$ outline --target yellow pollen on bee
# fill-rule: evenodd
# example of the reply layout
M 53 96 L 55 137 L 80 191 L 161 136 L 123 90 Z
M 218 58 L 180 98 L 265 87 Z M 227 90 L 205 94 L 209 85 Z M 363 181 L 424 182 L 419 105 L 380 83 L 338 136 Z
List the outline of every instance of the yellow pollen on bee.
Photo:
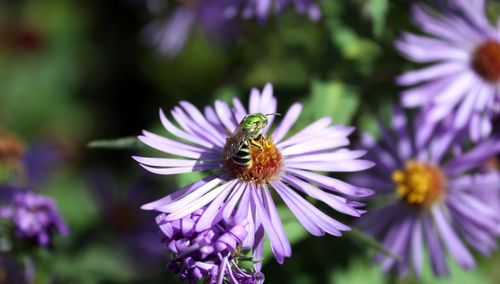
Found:
M 427 207 L 442 197 L 446 187 L 446 178 L 442 171 L 437 167 L 433 165 L 410 160 L 406 164 L 404 169 L 395 170 L 391 175 L 392 179 L 396 186 L 396 194 L 408 203 L 413 205 L 417 205 Z
M 282 157 L 281 154 L 274 144 L 272 138 L 267 139 L 261 136 L 261 139 L 253 141 L 249 146 L 251 161 L 250 166 L 245 168 L 237 165 L 230 159 L 226 161 L 226 167 L 232 177 L 237 178 L 245 182 L 266 183 L 279 178 L 283 165 Z

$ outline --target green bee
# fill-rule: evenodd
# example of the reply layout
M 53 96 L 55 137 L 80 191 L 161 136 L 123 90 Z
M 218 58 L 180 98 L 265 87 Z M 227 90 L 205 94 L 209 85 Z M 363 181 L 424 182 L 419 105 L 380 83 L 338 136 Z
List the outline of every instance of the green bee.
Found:
M 255 142 L 261 139 L 262 135 L 262 129 L 268 124 L 268 120 L 267 116 L 274 115 L 281 115 L 277 113 L 266 114 L 266 115 L 259 113 L 253 113 L 245 116 L 231 135 L 227 136 L 226 142 L 222 151 L 222 159 L 225 161 L 232 158 L 234 163 L 242 167 L 250 167 L 252 162 L 249 147 L 251 145 L 261 148 L 261 146 Z

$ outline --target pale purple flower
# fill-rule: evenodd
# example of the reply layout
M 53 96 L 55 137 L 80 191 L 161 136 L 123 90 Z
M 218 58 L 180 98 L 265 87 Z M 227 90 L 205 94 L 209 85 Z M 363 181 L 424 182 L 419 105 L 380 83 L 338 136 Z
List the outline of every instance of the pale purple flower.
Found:
M 292 7 L 294 8 L 297 13 L 302 14 L 306 14 L 312 21 L 316 21 L 320 20 L 321 16 L 321 12 L 319 7 L 315 0 L 248 0 L 244 1 L 240 1 L 243 6 L 241 13 L 244 18 L 257 18 L 261 22 L 265 21 L 272 14 L 279 14 Z
M 496 206 L 500 191 L 500 175 L 497 171 L 485 173 L 480 171 L 481 164 L 488 158 L 500 152 L 500 140 L 491 138 L 483 141 L 465 152 L 455 132 L 444 126 L 426 140 L 417 141 L 414 137 L 424 128 L 420 119 L 410 125 L 401 109 L 395 107 L 393 116 L 391 130 L 381 125 L 381 141 L 377 143 L 371 136 L 364 134 L 361 140 L 363 147 L 369 150 L 366 157 L 377 163 L 376 167 L 367 172 L 354 175 L 351 180 L 361 185 L 369 185 L 375 187 L 381 208 L 366 215 L 362 221 L 362 227 L 382 241 L 384 246 L 398 256 L 399 260 L 387 255 L 378 255 L 377 260 L 385 271 L 393 269 L 401 276 L 406 275 L 411 268 L 416 276 L 420 276 L 423 264 L 424 250 L 428 251 L 434 273 L 439 276 L 449 274 L 447 255 L 451 255 L 460 266 L 466 269 L 475 268 L 475 260 L 468 247 L 473 248 L 483 254 L 488 255 L 497 247 L 496 240 L 500 233 L 500 215 Z M 487 201 L 488 198 L 494 198 L 493 202 Z
M 173 221 L 166 221 L 167 214 L 163 213 L 158 216 L 156 220 L 164 236 L 162 240 L 173 255 L 167 266 L 177 274 L 179 274 L 180 279 L 188 280 L 192 283 L 204 279 L 208 281 L 207 283 L 222 283 L 225 278 L 227 283 L 235 284 L 244 283 L 262 283 L 264 279 L 263 274 L 259 272 L 250 272 L 240 268 L 238 262 L 239 253 L 236 251 L 248 234 L 245 228 L 246 224 L 246 220 L 237 222 L 235 218 L 228 222 L 223 220 L 213 224 L 212 227 L 200 231 L 196 229 L 201 217 L 208 208 L 202 208 L 187 216 Z
M 279 14 L 292 7 L 300 14 L 307 14 L 311 20 L 318 21 L 321 17 L 320 9 L 314 0 L 211 0 L 187 1 L 171 8 L 170 6 L 163 5 L 156 0 L 145 1 L 152 13 L 161 15 L 165 8 L 171 9 L 167 18 L 160 16 L 145 28 L 143 35 L 145 41 L 157 47 L 159 52 L 164 55 L 171 57 L 176 55 L 181 51 L 192 31 L 197 27 L 201 29 L 204 33 L 220 42 L 227 41 L 235 36 L 238 32 L 239 27 L 242 25 L 242 19 L 251 19 L 255 18 L 262 23 L 272 14 Z
M 176 55 L 181 51 L 193 29 L 198 26 L 207 34 L 212 37 L 221 40 L 228 38 L 232 35 L 235 28 L 234 18 L 231 14 L 229 7 L 224 1 L 216 0 L 207 0 L 194 3 L 181 4 L 173 8 L 167 18 L 160 16 L 147 26 L 143 32 L 143 36 L 146 41 L 157 47 L 158 51 L 163 55 L 171 57 Z
M 485 0 L 468 0 L 446 1 L 438 0 L 433 7 L 418 5 L 412 6 L 412 17 L 416 25 L 429 35 L 418 35 L 406 32 L 396 42 L 396 47 L 405 57 L 414 62 L 426 64 L 423 69 L 407 72 L 397 78 L 397 82 L 401 85 L 413 87 L 403 92 L 402 99 L 404 107 L 422 107 L 427 114 L 426 121 L 430 123 L 439 122 L 448 117 L 453 116 L 452 126 L 456 129 L 468 129 L 470 137 L 475 141 L 488 136 L 492 131 L 492 121 L 494 116 L 500 114 L 500 18 L 496 27 L 490 24 L 485 14 Z
M 54 234 L 66 235 L 69 231 L 59 214 L 57 210 L 55 202 L 52 198 L 30 192 L 16 192 L 12 197 L 7 204 L 0 207 L 0 218 L 10 221 L 13 229 L 14 237 L 17 239 L 32 241 L 38 245 L 43 247 L 52 245 L 52 239 Z
M 273 253 L 279 263 L 291 255 L 291 248 L 271 193 L 271 188 L 282 199 L 305 229 L 315 236 L 320 236 L 326 233 L 337 236 L 350 228 L 319 210 L 302 196 L 307 196 L 325 203 L 334 210 L 355 217 L 359 216 L 365 211 L 358 209 L 364 204 L 348 199 L 368 196 L 373 193 L 370 189 L 358 187 L 317 172 L 354 172 L 364 170 L 373 166 L 372 162 L 360 159 L 366 151 L 354 151 L 344 148 L 350 144 L 348 137 L 355 129 L 341 125 L 331 125 L 331 118 L 320 119 L 297 133 L 285 139 L 290 129 L 299 117 L 302 107 L 299 103 L 293 104 L 273 131 L 269 131 L 275 116 L 269 116 L 269 122 L 263 130 L 264 142 L 260 141 L 262 149 L 256 151 L 250 169 L 243 169 L 231 164 L 232 160 L 222 161 L 221 152 L 227 138 L 236 128 L 245 115 L 256 113 L 269 114 L 277 111 L 277 100 L 273 95 L 272 84 L 267 84 L 261 93 L 256 89 L 251 90 L 248 112 L 238 98 L 233 98 L 233 107 L 222 101 L 216 101 L 214 108 L 206 106 L 203 113 L 190 103 L 183 101 L 170 112 L 180 128 L 176 125 L 160 110 L 161 122 L 167 131 L 178 139 L 167 138 L 145 131 L 139 139 L 151 147 L 178 158 L 157 158 L 133 157 L 148 171 L 158 174 L 168 175 L 203 171 L 207 171 L 209 175 L 157 201 L 141 206 L 146 210 L 155 210 L 167 213 L 166 220 L 176 220 L 189 215 L 208 205 L 196 227 L 197 232 L 205 230 L 221 219 L 246 218 L 249 235 L 243 242 L 243 249 L 253 248 L 254 258 L 261 259 L 264 234 L 268 236 Z

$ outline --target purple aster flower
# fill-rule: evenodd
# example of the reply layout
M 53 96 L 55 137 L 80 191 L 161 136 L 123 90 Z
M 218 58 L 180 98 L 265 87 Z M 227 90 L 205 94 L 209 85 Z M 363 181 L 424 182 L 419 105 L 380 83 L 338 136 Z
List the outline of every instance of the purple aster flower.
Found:
M 272 14 L 279 14 L 292 7 L 300 14 L 307 14 L 312 21 L 318 21 L 321 17 L 321 13 L 320 9 L 315 0 L 274 0 L 276 1 L 268 0 L 247 0 L 245 1 L 240 1 L 243 8 L 241 13 L 244 18 L 251 18 L 256 17 L 261 23 L 265 20 Z
M 238 25 L 235 24 L 235 12 L 229 2 L 217 0 L 206 0 L 204 1 L 196 1 L 183 3 L 173 8 L 166 19 L 161 16 L 146 27 L 143 36 L 146 41 L 157 47 L 159 52 L 164 55 L 171 57 L 176 55 L 181 51 L 191 32 L 195 27 L 199 27 L 208 35 L 221 41 L 231 38 L 234 33 Z M 153 11 L 156 13 L 161 13 L 161 11 Z
M 199 1 L 186 1 L 172 9 L 167 19 L 157 19 L 147 26 L 144 32 L 144 37 L 146 41 L 157 47 L 161 54 L 171 57 L 177 55 L 182 49 L 186 41 L 192 30 L 196 27 L 200 27 L 205 33 L 219 41 L 226 41 L 233 38 L 241 24 L 239 20 L 255 18 L 260 22 L 264 22 L 272 13 L 279 14 L 293 6 L 298 13 L 303 14 L 307 14 L 311 20 L 318 21 L 321 17 L 321 13 L 319 7 L 314 0 L 278 0 L 274 1 L 268 0 L 201 0 Z M 156 0 L 149 0 L 147 5 L 152 13 L 157 14 L 161 14 L 164 6 Z
M 16 192 L 12 197 L 9 204 L 0 207 L 0 217 L 11 222 L 14 232 L 15 239 L 25 239 L 34 241 L 38 246 L 49 246 L 52 242 L 52 236 L 55 234 L 66 235 L 69 231 L 67 227 L 61 218 L 57 210 L 55 202 L 52 198 L 45 196 L 29 192 Z
M 25 170 L 26 181 L 32 186 L 39 186 L 48 180 L 51 176 L 51 175 L 60 165 L 64 155 L 63 150 L 60 145 L 52 142 L 43 142 L 39 143 L 31 144 L 23 156 L 23 162 Z
M 485 8 L 485 0 L 463 1 L 437 1 L 436 7 L 416 5 L 412 8 L 413 19 L 416 25 L 429 34 L 425 36 L 405 32 L 396 43 L 397 49 L 406 57 L 415 62 L 429 64 L 424 68 L 414 71 L 409 71 L 397 78 L 399 84 L 407 86 L 416 85 L 403 93 L 402 99 L 404 107 L 423 107 L 427 115 L 426 120 L 431 123 L 438 122 L 450 116 L 454 117 L 452 125 L 455 129 L 468 129 L 470 137 L 475 141 L 488 136 L 492 130 L 492 121 L 494 116 L 500 113 L 500 20 L 496 28 L 490 24 L 484 12 Z
M 264 234 L 268 236 L 275 257 L 280 264 L 291 254 L 291 248 L 271 194 L 271 188 L 282 199 L 305 229 L 315 236 L 320 236 L 326 233 L 337 236 L 350 228 L 319 210 L 302 196 L 319 200 L 335 210 L 345 214 L 358 217 L 365 211 L 358 209 L 364 204 L 348 199 L 369 196 L 373 192 L 366 188 L 357 187 L 332 177 L 316 172 L 354 172 L 364 170 L 373 166 L 372 162 L 360 159 L 366 151 L 353 151 L 344 147 L 350 144 L 348 137 L 355 129 L 341 125 L 331 125 L 331 118 L 325 118 L 318 120 L 296 134 L 285 139 L 286 135 L 299 117 L 302 107 L 299 103 L 293 104 L 273 132 L 269 131 L 275 116 L 266 116 L 267 123 L 251 123 L 250 127 L 262 128 L 261 134 L 243 143 L 239 151 L 248 153 L 243 158 L 236 155 L 222 159 L 224 148 L 235 136 L 233 132 L 242 127 L 242 121 L 248 122 L 251 117 L 263 117 L 276 112 L 277 104 L 271 84 L 267 84 L 261 94 L 256 88 L 251 91 L 248 112 L 238 98 L 233 98 L 233 108 L 221 101 L 215 101 L 215 108 L 206 106 L 203 113 L 190 103 L 183 101 L 171 113 L 178 127 L 160 110 L 160 117 L 163 125 L 177 140 L 160 136 L 146 131 L 139 138 L 143 143 L 177 158 L 157 158 L 133 157 L 147 170 L 157 174 L 168 175 L 204 171 L 211 172 L 207 177 L 188 185 L 174 193 L 154 202 L 141 206 L 146 210 L 156 210 L 169 214 L 164 218 L 169 222 L 189 215 L 203 207 L 208 206 L 197 223 L 196 230 L 200 232 L 209 228 L 221 219 L 228 220 L 234 216 L 247 219 L 249 236 L 243 241 L 243 249 L 253 248 L 255 259 L 261 259 Z M 242 164 L 241 158 L 246 159 L 246 164 Z
M 240 256 L 237 251 L 248 234 L 245 228 L 246 221 L 236 222 L 235 218 L 229 222 L 222 220 L 215 224 L 211 227 L 200 231 L 197 228 L 199 222 L 207 208 L 206 207 L 196 211 L 188 216 L 172 221 L 167 220 L 167 214 L 163 213 L 156 218 L 157 223 L 164 235 L 163 241 L 168 248 L 173 254 L 173 258 L 169 261 L 168 266 L 173 271 L 178 274 L 181 279 L 193 282 L 198 281 L 204 278 L 208 280 L 208 283 L 222 283 L 225 278 L 228 283 L 236 284 L 243 283 L 262 283 L 264 279 L 263 274 L 259 272 L 249 272 L 239 268 L 238 259 Z
M 378 197 L 384 206 L 377 211 L 373 211 L 365 216 L 362 225 L 371 234 L 380 239 L 387 248 L 400 257 L 399 261 L 389 256 L 377 255 L 376 259 L 385 271 L 393 269 L 402 276 L 407 274 L 410 266 L 417 276 L 421 275 L 424 249 L 428 248 L 433 271 L 439 276 L 448 274 L 447 253 L 451 255 L 462 268 L 469 269 L 475 267 L 475 261 L 467 245 L 486 255 L 496 248 L 496 238 L 500 233 L 500 217 L 496 206 L 500 190 L 500 172 L 480 172 L 482 162 L 500 151 L 500 140 L 490 139 L 484 140 L 468 151 L 462 151 L 455 132 L 444 127 L 424 141 L 418 141 L 414 138 L 422 128 L 421 121 L 417 119 L 410 130 L 405 115 L 399 108 L 395 108 L 392 121 L 392 130 L 381 125 L 382 140 L 377 144 L 369 135 L 363 134 L 361 144 L 368 150 L 367 157 L 377 163 L 377 167 L 367 172 L 354 175 L 352 180 L 361 185 L 375 186 Z M 490 198 L 495 198 L 494 202 L 486 201 Z
M 158 263 L 165 256 L 161 250 L 162 244 L 158 242 L 157 229 L 156 224 L 149 222 L 151 218 L 151 212 L 134 212 L 129 208 L 137 208 L 145 202 L 144 189 L 151 185 L 150 179 L 146 178 L 142 175 L 128 180 L 124 183 L 120 181 L 104 170 L 92 171 L 89 175 L 89 187 L 95 195 L 96 203 L 101 212 L 102 219 L 112 230 L 122 236 L 120 241 L 127 250 L 127 253 L 132 259 L 137 261 L 135 266 L 151 272 L 151 265 Z M 145 253 L 149 254 L 147 258 L 143 257 Z

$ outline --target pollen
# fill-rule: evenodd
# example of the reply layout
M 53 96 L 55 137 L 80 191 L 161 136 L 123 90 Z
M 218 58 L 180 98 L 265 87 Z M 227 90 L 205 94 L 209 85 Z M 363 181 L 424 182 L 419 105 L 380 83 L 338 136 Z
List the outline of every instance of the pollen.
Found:
M 417 205 L 426 208 L 442 198 L 445 191 L 447 182 L 444 174 L 437 166 L 430 164 L 422 163 L 411 160 L 407 162 L 404 169 L 394 171 L 392 174 L 392 179 L 396 186 L 396 194 L 410 205 Z
M 476 49 L 472 58 L 472 66 L 475 71 L 483 78 L 488 81 L 493 82 L 500 82 L 500 42 L 493 41 L 489 41 L 482 44 Z
M 230 173 L 231 177 L 240 179 L 242 181 L 249 183 L 258 183 L 263 184 L 278 179 L 282 171 L 283 163 L 281 154 L 274 144 L 272 138 L 266 139 L 263 135 L 259 141 L 255 140 L 249 148 L 251 157 L 251 164 L 247 167 L 241 167 L 234 163 L 232 159 L 228 159 L 226 162 L 226 167 Z

